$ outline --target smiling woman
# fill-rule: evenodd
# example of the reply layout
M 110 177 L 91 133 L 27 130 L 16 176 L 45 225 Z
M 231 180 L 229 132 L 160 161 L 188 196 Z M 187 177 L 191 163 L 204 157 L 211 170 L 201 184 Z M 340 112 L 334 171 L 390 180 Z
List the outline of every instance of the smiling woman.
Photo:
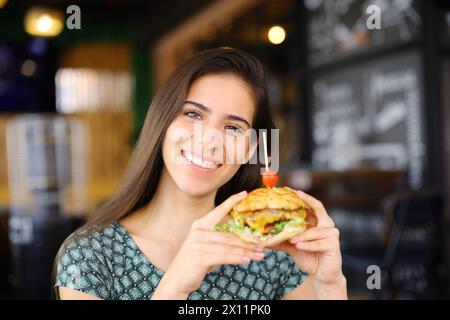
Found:
M 237 152 L 244 150 L 249 153 L 246 147 L 246 140 L 237 137 L 243 135 L 250 129 L 255 111 L 254 100 L 250 86 L 244 81 L 232 74 L 207 74 L 194 81 L 190 87 L 184 105 L 169 126 L 163 143 L 162 154 L 165 166 L 170 177 L 181 191 L 200 196 L 217 190 L 234 176 L 240 168 L 240 164 L 234 161 Z M 173 161 L 177 154 L 187 161 Z M 179 153 L 172 152 L 179 149 Z M 235 191 L 241 191 L 246 188 L 243 188 Z M 186 132 L 183 136 L 180 132 Z
M 142 132 L 122 184 L 114 195 L 101 207 L 88 224 L 69 237 L 61 248 L 55 262 L 55 289 L 61 299 L 254 299 L 303 298 L 314 297 L 311 282 L 305 281 L 307 275 L 298 268 L 298 264 L 286 250 L 271 250 L 244 242 L 234 235 L 214 231 L 214 226 L 223 220 L 232 207 L 246 195 L 246 191 L 259 187 L 259 165 L 232 161 L 239 155 L 248 160 L 258 144 L 249 140 L 249 129 L 270 129 L 274 127 L 268 112 L 265 77 L 261 63 L 248 53 L 230 47 L 201 51 L 176 69 L 152 101 Z M 337 261 L 327 268 L 337 275 L 333 278 L 340 279 Z

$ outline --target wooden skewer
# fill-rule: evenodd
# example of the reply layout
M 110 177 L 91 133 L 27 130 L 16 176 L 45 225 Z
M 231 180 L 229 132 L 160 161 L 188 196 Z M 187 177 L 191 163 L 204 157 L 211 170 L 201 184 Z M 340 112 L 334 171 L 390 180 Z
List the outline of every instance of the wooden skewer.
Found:
M 265 165 L 266 172 L 270 171 L 269 170 L 268 161 L 267 142 L 267 138 L 266 131 L 263 131 L 263 139 L 264 149 Z

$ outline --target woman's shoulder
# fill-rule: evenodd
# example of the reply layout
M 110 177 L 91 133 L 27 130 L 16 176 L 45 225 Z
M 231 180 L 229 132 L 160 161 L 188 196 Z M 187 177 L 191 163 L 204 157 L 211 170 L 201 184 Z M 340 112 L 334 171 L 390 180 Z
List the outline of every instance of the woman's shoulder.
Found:
M 111 270 L 111 264 L 114 260 L 116 256 L 115 251 L 124 241 L 124 236 L 121 229 L 119 229 L 116 222 L 105 225 L 97 225 L 83 226 L 71 234 L 64 242 L 61 246 L 56 258 L 55 263 L 56 269 L 54 275 L 54 284 L 55 288 L 61 286 L 77 290 L 106 299 L 110 298 L 112 285 L 110 280 L 112 275 Z
M 126 232 L 120 227 L 118 223 L 114 221 L 112 223 L 100 225 L 89 225 L 80 227 L 67 238 L 61 246 L 58 256 L 63 257 L 69 255 L 71 259 L 75 261 L 80 260 L 92 260 L 97 258 L 104 259 L 112 258 L 117 250 L 122 251 L 126 244 Z

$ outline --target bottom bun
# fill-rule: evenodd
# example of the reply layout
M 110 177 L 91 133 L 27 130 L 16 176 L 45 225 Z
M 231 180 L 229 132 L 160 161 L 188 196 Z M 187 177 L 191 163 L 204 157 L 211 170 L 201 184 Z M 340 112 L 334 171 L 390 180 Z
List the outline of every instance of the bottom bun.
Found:
M 289 231 L 284 230 L 277 234 L 273 236 L 269 237 L 265 240 L 262 240 L 255 236 L 250 235 L 246 233 L 238 232 L 233 232 L 242 240 L 249 243 L 255 243 L 259 244 L 264 247 L 272 247 L 282 243 L 285 241 L 290 239 L 298 235 L 307 229 L 307 225 L 299 225 L 294 227 L 290 226 Z

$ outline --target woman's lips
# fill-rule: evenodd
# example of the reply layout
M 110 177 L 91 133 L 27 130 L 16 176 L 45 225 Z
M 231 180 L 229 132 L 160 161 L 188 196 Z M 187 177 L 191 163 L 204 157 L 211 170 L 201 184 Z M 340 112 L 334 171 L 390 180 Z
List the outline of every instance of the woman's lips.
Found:
M 192 168 L 200 172 L 209 173 L 213 172 L 222 166 L 222 164 L 215 161 L 212 161 L 204 160 L 196 156 L 190 152 L 185 150 L 181 150 L 181 154 L 184 159 L 186 160 L 188 165 Z

